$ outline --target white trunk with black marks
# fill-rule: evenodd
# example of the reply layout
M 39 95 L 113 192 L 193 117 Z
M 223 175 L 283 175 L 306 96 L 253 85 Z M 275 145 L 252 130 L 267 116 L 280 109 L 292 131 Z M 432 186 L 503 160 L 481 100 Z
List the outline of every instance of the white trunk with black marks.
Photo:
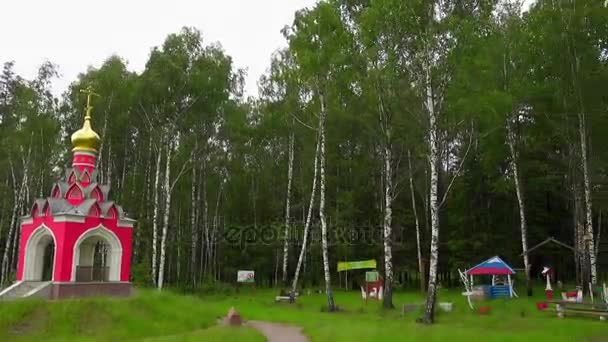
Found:
M 166 158 L 165 173 L 164 192 L 165 204 L 164 213 L 162 234 L 161 239 L 160 257 L 157 287 L 160 291 L 163 287 L 164 275 L 164 271 L 166 255 L 166 242 L 168 230 L 170 214 L 171 199 L 171 195 L 172 191 L 170 181 L 170 174 L 171 170 L 170 166 L 171 162 L 172 147 L 172 143 L 170 141 L 167 147 Z
M 181 279 L 181 233 L 182 229 L 181 220 L 181 208 L 179 208 L 178 213 L 178 219 L 176 239 L 177 245 L 176 269 L 176 279 L 177 283 L 180 283 Z
M 583 169 L 584 186 L 585 206 L 585 228 L 586 252 L 588 256 L 590 264 L 591 281 L 594 286 L 597 282 L 597 273 L 594 234 L 592 211 L 592 197 L 589 172 L 588 167 L 588 161 L 587 142 L 585 116 L 583 112 L 579 112 L 578 118 L 579 120 L 579 132 L 580 140 L 581 158 Z
M 26 182 L 26 177 L 25 174 L 20 186 L 16 200 L 15 206 L 13 209 L 11 217 L 9 224 L 8 234 L 6 238 L 6 242 L 2 260 L 2 270 L 0 278 L 0 285 L 4 285 L 8 278 L 10 270 L 10 252 L 13 246 L 14 237 L 18 224 L 18 217 L 19 217 L 23 201 L 25 184 Z
M 104 118 L 104 123 L 102 128 L 101 143 L 99 149 L 99 154 L 98 152 L 99 157 L 97 161 L 97 168 L 100 170 L 99 175 L 99 182 L 103 184 L 110 184 L 107 182 L 105 182 L 104 172 L 105 158 L 103 158 L 103 154 L 104 150 L 106 143 L 104 143 L 110 139 L 106 139 L 107 127 L 109 112 L 108 114 L 109 108 L 106 108 Z M 110 96 L 110 106 L 112 101 L 113 96 Z
M 393 308 L 392 297 L 393 267 L 392 266 L 392 202 L 393 198 L 392 189 L 392 166 L 391 162 L 392 156 L 391 145 L 387 142 L 384 147 L 384 170 L 385 178 L 384 201 L 385 199 L 384 214 L 383 229 L 384 237 L 383 241 L 384 245 L 385 277 L 383 303 L 384 307 Z M 390 141 L 390 130 L 387 126 L 385 130 L 387 141 Z
M 191 223 L 190 221 L 192 238 L 191 243 L 191 255 L 190 262 L 191 280 L 193 285 L 196 285 L 197 281 L 197 269 L 196 265 L 197 257 L 198 235 L 197 222 L 197 208 L 198 206 L 196 190 L 197 179 L 196 170 L 196 166 L 195 166 L 192 173 L 191 202 Z
M 13 235 L 16 229 L 19 229 L 19 216 L 20 216 L 26 192 L 27 182 L 28 184 L 29 165 L 31 153 L 31 144 L 28 150 L 27 159 L 23 159 L 23 177 L 20 184 L 19 189 L 15 197 L 14 206 L 9 224 L 9 228 L 2 260 L 0 279 L 0 288 L 8 279 L 11 266 L 10 258 L 10 254 L 12 243 L 14 239 Z M 10 163 L 13 177 L 13 187 L 16 191 L 16 180 L 12 163 Z M 21 151 L 23 153 L 22 148 Z
M 418 269 L 420 276 L 420 289 L 423 293 L 425 289 L 425 272 L 422 260 L 421 238 L 420 235 L 420 227 L 416 203 L 414 186 L 413 175 L 413 171 L 411 161 L 411 153 L 408 148 L 408 158 L 409 178 L 410 192 L 412 208 L 413 213 L 415 221 L 416 238 L 417 250 L 417 257 Z
M 596 260 L 597 260 L 599 253 L 599 247 L 601 243 L 601 239 L 602 221 L 602 210 L 600 209 L 598 217 L 598 226 L 597 224 L 598 230 L 597 235 L 595 241 L 595 252 Z
M 527 225 L 525 205 L 523 189 L 520 176 L 519 167 L 519 153 L 516 146 L 517 137 L 512 126 L 514 122 L 507 122 L 506 126 L 507 128 L 507 141 L 511 155 L 513 171 L 513 176 L 516 193 L 518 201 L 519 214 L 520 218 L 520 228 L 522 248 L 523 258 L 526 280 L 528 283 L 530 280 L 530 272 L 529 257 L 527 253 L 524 253 L 528 250 L 527 233 Z M 509 118 L 510 120 L 514 118 Z
M 327 232 L 328 228 L 325 213 L 325 207 L 326 183 L 325 179 L 326 169 L 325 140 L 326 136 L 325 129 L 326 112 L 324 94 L 319 94 L 320 105 L 321 107 L 319 130 L 320 142 L 320 192 L 319 215 L 321 223 L 322 243 L 322 250 L 324 273 L 325 285 L 328 304 L 328 311 L 335 311 L 335 304 L 331 284 L 331 277 L 330 272 L 328 251 Z
M 210 248 L 209 243 L 209 235 L 208 212 L 207 182 L 207 170 L 206 159 L 203 162 L 202 182 L 203 212 L 202 222 L 203 228 L 203 239 L 201 239 L 201 265 L 202 269 L 201 280 L 206 276 L 207 272 L 207 268 L 208 260 L 206 257 L 207 250 Z
M 107 164 L 107 168 L 106 175 L 107 176 L 106 183 L 107 184 L 111 186 L 112 186 L 112 166 L 113 160 L 112 158 L 108 158 Z M 111 156 L 112 154 L 112 149 L 111 140 L 107 143 L 109 143 L 108 151 L 108 155 Z
M 152 249 L 152 279 L 155 287 L 157 283 L 157 266 L 158 254 L 157 250 L 158 242 L 158 229 L 159 203 L 159 198 L 160 172 L 162 151 L 159 147 L 156 163 L 156 168 L 155 181 L 153 190 L 154 192 L 152 228 L 153 232 Z
M 128 151 L 129 144 L 125 144 L 125 148 L 123 152 L 123 156 L 125 156 L 125 160 L 122 161 L 122 167 L 119 187 L 121 191 L 120 194 L 120 198 L 122 202 L 124 195 L 124 190 L 123 192 L 126 175 L 126 164 L 127 166 L 126 160 L 128 160 L 128 155 L 129 149 Z M 131 172 L 136 173 L 137 171 L 137 163 L 135 163 L 134 168 Z
M 296 291 L 299 279 L 300 272 L 305 258 L 307 243 L 312 217 L 312 213 L 314 205 L 316 193 L 318 171 L 318 167 L 320 146 L 320 138 L 317 134 L 317 141 L 315 153 L 314 158 L 314 170 L 313 175 L 312 186 L 308 210 L 306 217 L 301 248 L 293 280 L 292 281 L 292 293 L 293 295 Z
M 223 190 L 223 183 L 221 183 L 217 196 L 213 219 L 212 224 L 212 229 L 210 235 L 210 241 L 208 249 L 208 257 L 210 264 L 210 269 L 214 276 L 217 277 L 217 272 L 215 272 L 216 259 L 217 253 L 217 236 L 219 228 L 219 215 L 220 201 L 222 196 Z
M 429 324 L 434 322 L 434 313 L 436 298 L 436 293 L 439 252 L 439 234 L 440 230 L 438 192 L 438 182 L 439 178 L 438 165 L 440 157 L 439 144 L 439 131 L 437 114 L 435 110 L 435 103 L 432 85 L 432 80 L 430 66 L 431 58 L 429 54 L 425 69 L 426 97 L 426 108 L 429 120 L 428 142 L 429 146 L 430 180 L 430 198 L 429 202 L 431 223 L 431 237 L 428 287 L 423 322 Z
M 287 272 L 288 260 L 289 246 L 290 224 L 290 213 L 291 209 L 290 202 L 293 173 L 294 151 L 294 141 L 295 139 L 293 131 L 290 134 L 289 141 L 288 172 L 285 215 L 285 226 L 283 248 L 282 280 L 283 283 L 286 283 L 287 279 Z

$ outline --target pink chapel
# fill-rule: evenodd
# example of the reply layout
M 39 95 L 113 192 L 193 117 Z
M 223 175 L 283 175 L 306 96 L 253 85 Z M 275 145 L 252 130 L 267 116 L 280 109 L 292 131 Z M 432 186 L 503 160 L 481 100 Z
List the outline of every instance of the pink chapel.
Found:
M 63 178 L 54 184 L 49 197 L 35 200 L 28 215 L 21 219 L 21 232 L 17 270 L 17 282 L 11 286 L 14 297 L 22 297 L 32 295 L 53 299 L 94 295 L 128 296 L 131 292 L 130 275 L 134 220 L 126 217 L 121 207 L 110 199 L 110 186 L 98 183 L 98 173 L 95 167 L 98 149 L 101 140 L 91 127 L 91 97 L 92 93 L 89 88 L 86 112 L 83 127 L 72 135 L 71 140 L 73 148 L 72 167 L 67 169 Z

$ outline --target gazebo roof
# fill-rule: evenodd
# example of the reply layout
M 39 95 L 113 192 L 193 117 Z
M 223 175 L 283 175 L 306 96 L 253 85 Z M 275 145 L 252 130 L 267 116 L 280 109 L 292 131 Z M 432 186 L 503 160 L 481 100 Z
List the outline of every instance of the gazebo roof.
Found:
M 466 275 L 500 275 L 515 274 L 514 270 L 498 256 L 495 256 L 473 267 L 466 271 Z

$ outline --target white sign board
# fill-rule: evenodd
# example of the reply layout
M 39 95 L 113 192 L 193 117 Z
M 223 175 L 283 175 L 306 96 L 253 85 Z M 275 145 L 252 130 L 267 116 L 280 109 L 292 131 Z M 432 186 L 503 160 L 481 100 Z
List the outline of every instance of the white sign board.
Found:
M 245 270 L 241 271 L 241 270 L 237 272 L 237 282 L 240 283 L 253 283 L 255 278 L 254 273 L 256 272 L 252 271 L 249 271 Z

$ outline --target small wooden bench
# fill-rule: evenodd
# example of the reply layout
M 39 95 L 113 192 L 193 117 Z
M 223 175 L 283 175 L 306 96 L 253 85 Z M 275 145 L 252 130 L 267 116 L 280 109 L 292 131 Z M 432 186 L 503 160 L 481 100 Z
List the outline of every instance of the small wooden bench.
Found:
M 299 294 L 300 293 L 296 292 L 293 297 L 288 293 L 284 292 L 286 291 L 281 291 L 280 295 L 276 296 L 275 298 L 275 302 L 284 302 L 295 303 L 296 300 L 299 295 Z
M 573 302 L 565 301 L 551 301 L 550 304 L 555 304 L 556 306 L 555 311 L 558 317 L 563 318 L 567 315 L 580 315 L 598 317 L 603 321 L 608 320 L 608 305 L 604 303 Z

